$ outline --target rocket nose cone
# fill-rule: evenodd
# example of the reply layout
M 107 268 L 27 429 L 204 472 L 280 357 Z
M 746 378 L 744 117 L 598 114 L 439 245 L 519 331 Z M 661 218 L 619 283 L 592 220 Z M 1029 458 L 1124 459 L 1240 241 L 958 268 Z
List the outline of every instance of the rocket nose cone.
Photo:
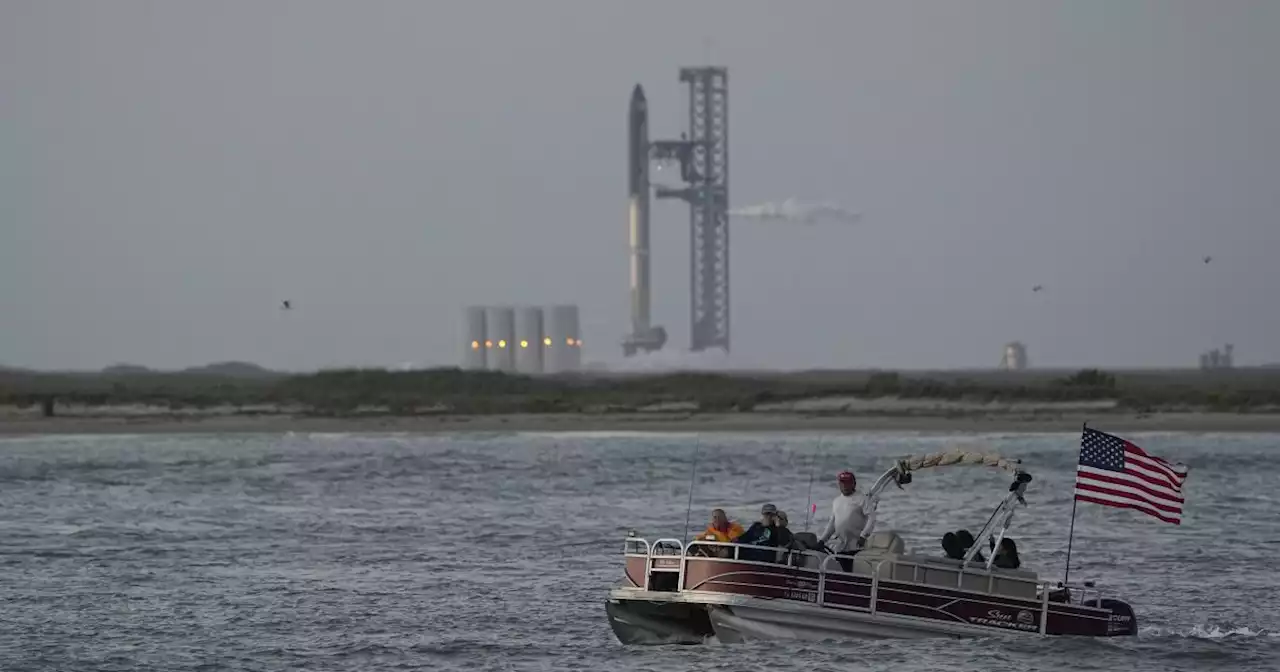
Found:
M 640 84 L 636 84 L 633 90 L 631 98 L 633 102 L 645 102 L 645 95 L 642 87 Z

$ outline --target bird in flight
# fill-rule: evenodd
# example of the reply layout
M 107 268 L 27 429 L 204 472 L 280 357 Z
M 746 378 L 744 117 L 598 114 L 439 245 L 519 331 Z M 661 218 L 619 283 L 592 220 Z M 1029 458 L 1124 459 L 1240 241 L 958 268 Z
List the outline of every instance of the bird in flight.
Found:
M 292 310 L 291 300 L 284 300 L 281 305 L 282 310 Z
M 1207 264 L 1211 262 L 1212 257 L 1210 256 L 1206 256 L 1204 257 L 1203 258 L 1203 263 Z
M 1035 285 L 1032 290 L 1034 292 L 1039 292 L 1043 290 L 1043 286 L 1041 285 Z

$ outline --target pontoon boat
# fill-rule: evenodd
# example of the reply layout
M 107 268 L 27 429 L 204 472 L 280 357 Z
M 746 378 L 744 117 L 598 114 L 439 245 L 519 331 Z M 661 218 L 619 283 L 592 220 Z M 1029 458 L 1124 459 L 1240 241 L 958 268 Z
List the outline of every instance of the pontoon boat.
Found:
M 627 538 L 625 545 L 625 579 L 608 594 L 607 614 L 615 634 L 622 643 L 702 643 L 712 636 L 724 643 L 761 639 L 909 638 L 947 636 L 984 636 L 1000 631 L 1033 635 L 1123 636 L 1137 634 L 1137 620 L 1129 604 L 1104 597 L 1090 582 L 1076 588 L 1041 581 L 1034 571 L 993 568 L 995 553 L 983 563 L 973 562 L 981 544 L 975 543 L 961 560 L 908 553 L 903 538 L 895 531 L 875 532 L 852 558 L 851 571 L 845 571 L 835 556 L 821 550 L 770 549 L 772 561 L 746 560 L 742 551 L 756 547 L 697 540 Z M 1014 482 L 976 539 L 991 539 L 998 548 L 1019 506 L 1026 506 L 1024 495 L 1031 477 L 1018 462 L 980 453 L 954 452 L 900 460 L 879 479 L 868 493 L 873 509 L 886 486 L 910 484 L 912 473 L 927 467 L 967 464 L 996 467 L 1013 473 Z

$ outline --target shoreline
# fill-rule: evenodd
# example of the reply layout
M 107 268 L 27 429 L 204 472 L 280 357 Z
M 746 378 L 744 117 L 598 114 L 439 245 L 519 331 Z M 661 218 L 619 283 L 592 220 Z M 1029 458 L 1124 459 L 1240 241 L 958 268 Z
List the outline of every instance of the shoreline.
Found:
M 279 414 L 265 415 L 184 416 L 176 415 L 117 415 L 52 417 L 0 417 L 0 436 L 11 437 L 88 434 L 206 434 L 342 433 L 361 434 L 396 433 L 440 434 L 478 432 L 646 432 L 693 433 L 885 431 L 933 433 L 1050 432 L 1076 432 L 1087 422 L 1113 432 L 1173 432 L 1280 433 L 1280 413 L 1257 414 L 1178 412 L 1141 414 L 1103 411 L 1099 412 L 928 414 L 852 414 L 808 415 L 792 413 L 692 413 L 544 414 L 329 417 L 313 417 Z

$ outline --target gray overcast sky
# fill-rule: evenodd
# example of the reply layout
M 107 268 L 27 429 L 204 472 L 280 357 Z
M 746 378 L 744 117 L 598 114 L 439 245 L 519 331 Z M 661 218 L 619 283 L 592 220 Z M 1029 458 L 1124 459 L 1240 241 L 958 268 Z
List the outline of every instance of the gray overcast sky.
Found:
M 890 367 L 995 366 L 1004 341 L 1022 339 L 1037 365 L 1193 365 L 1200 350 L 1233 341 L 1241 363 L 1280 361 L 1280 263 L 1280 1 L 804 2 L 440 1 L 225 0 L 205 3 L 0 0 L 0 363 L 41 367 L 98 367 L 122 361 L 168 368 L 237 358 L 292 370 L 344 364 L 455 364 L 461 355 L 461 307 L 469 303 L 579 303 L 588 358 L 616 360 L 628 313 L 624 163 L 627 101 L 634 82 L 646 86 L 656 137 L 676 137 L 686 105 L 676 69 L 710 61 L 729 67 L 733 205 L 785 199 L 836 200 L 865 214 L 852 228 L 735 223 L 732 235 L 734 360 L 771 366 Z M 664 201 L 654 205 L 655 322 L 666 325 L 675 348 L 688 347 L 688 226 L 686 209 Z

